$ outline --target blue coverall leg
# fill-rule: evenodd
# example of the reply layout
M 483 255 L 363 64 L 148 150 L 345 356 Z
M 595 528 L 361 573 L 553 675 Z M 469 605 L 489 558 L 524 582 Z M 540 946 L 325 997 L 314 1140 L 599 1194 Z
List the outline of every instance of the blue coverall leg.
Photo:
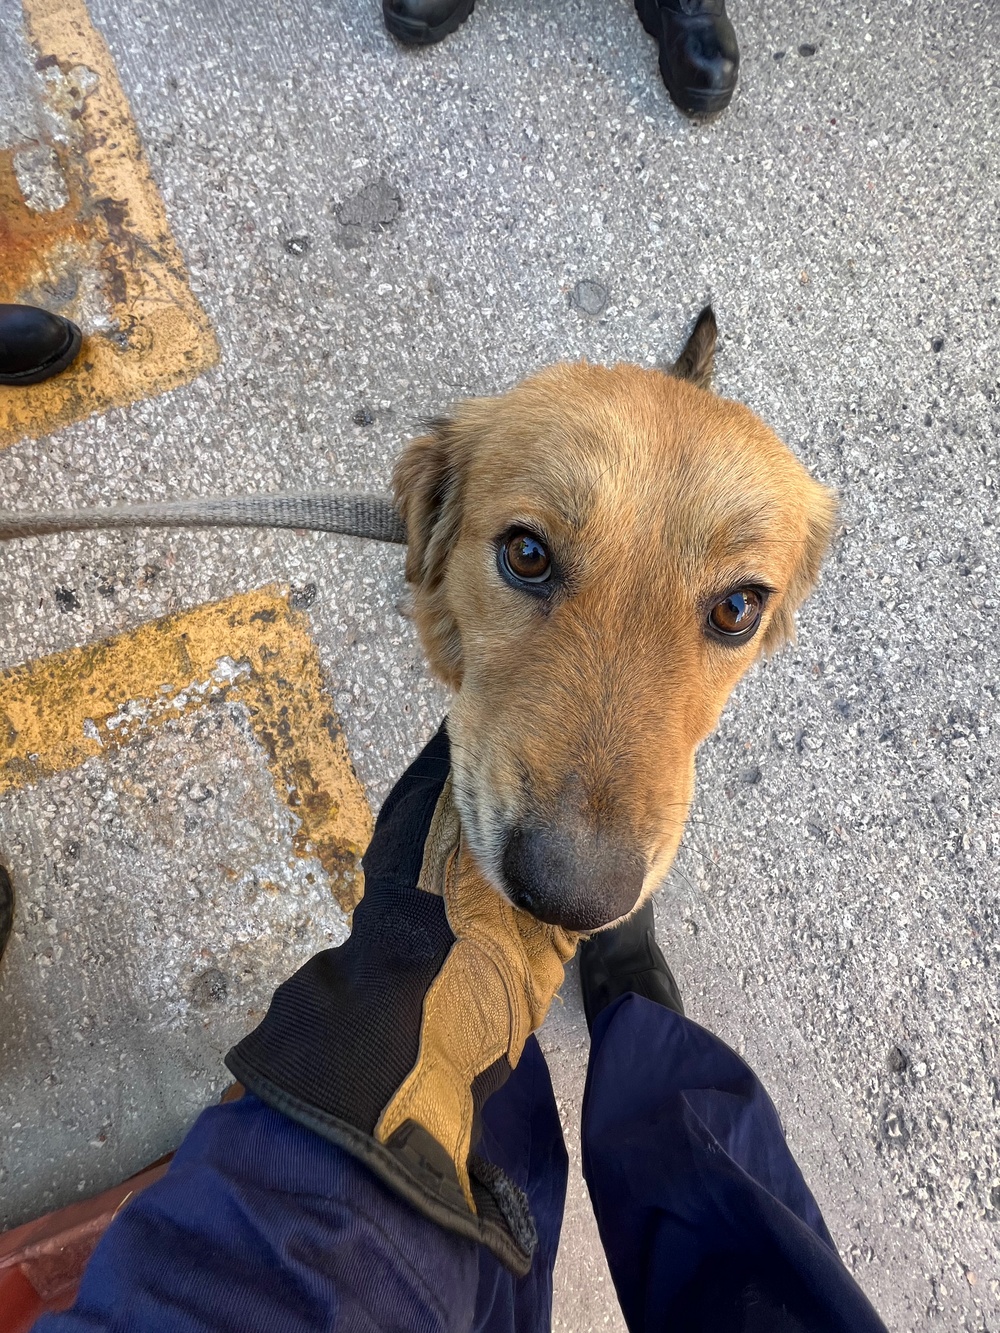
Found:
M 350 1154 L 251 1097 L 206 1111 L 192 1128 L 166 1175 L 125 1208 L 97 1247 L 72 1310 L 39 1320 L 37 1333 L 364 1333 L 400 1330 L 417 1333 L 542 1333 L 550 1327 L 553 1266 L 564 1205 L 567 1161 L 552 1089 L 541 1052 L 532 1037 L 511 1079 L 485 1104 L 480 1151 L 527 1190 L 540 1237 L 528 1276 L 516 1279 L 484 1249 L 427 1221 Z M 884 1326 L 839 1259 L 820 1212 L 791 1155 L 775 1109 L 753 1073 L 723 1042 L 690 1020 L 636 995 L 625 995 L 596 1017 L 582 1118 L 584 1168 L 612 1276 L 631 1333 L 884 1333 Z

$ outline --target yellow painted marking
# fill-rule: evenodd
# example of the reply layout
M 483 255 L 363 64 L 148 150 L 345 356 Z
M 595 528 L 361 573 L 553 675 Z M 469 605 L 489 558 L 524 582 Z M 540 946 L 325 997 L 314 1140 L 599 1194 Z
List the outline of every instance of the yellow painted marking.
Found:
M 38 304 L 83 322 L 86 311 L 99 306 L 111 317 L 109 329 L 87 335 L 80 357 L 70 370 L 42 384 L 20 388 L 0 387 L 0 447 L 23 437 L 36 437 L 87 415 L 153 395 L 188 381 L 218 361 L 218 347 L 208 319 L 191 291 L 183 259 L 170 232 L 166 214 L 108 48 L 90 21 L 84 0 L 23 0 L 26 31 L 38 55 L 36 69 L 55 128 L 48 144 L 69 201 L 48 211 L 23 197 L 15 168 L 25 144 L 0 152 L 0 300 Z
M 219 697 L 244 703 L 279 794 L 300 821 L 293 840 L 297 855 L 316 856 L 330 875 L 335 894 L 345 910 L 351 910 L 363 893 L 358 861 L 373 831 L 371 811 L 351 764 L 304 615 L 293 610 L 280 588 L 268 587 L 146 624 L 125 635 L 61 653 L 0 673 L 0 792 L 29 785 L 109 750 L 122 748 L 142 729 L 160 725 Z

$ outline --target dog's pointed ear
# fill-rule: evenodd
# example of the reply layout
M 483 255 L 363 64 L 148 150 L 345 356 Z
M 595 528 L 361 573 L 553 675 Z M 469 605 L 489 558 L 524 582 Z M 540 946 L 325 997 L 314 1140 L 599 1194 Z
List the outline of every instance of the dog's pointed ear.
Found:
M 427 433 L 409 442 L 392 472 L 395 503 L 407 529 L 406 580 L 412 586 L 414 617 L 433 672 L 449 685 L 459 687 L 462 673 L 460 634 L 455 619 L 448 607 L 444 579 L 449 554 L 460 530 L 464 465 L 460 431 L 452 419 L 440 418 L 428 423 Z
M 711 306 L 707 306 L 701 312 L 684 348 L 669 372 L 674 377 L 687 380 L 704 389 L 710 389 L 714 367 L 714 359 L 718 330 L 714 313 Z
M 795 637 L 795 613 L 815 586 L 822 562 L 830 546 L 838 521 L 838 505 L 836 492 L 809 477 L 804 497 L 805 509 L 805 523 L 802 535 L 800 556 L 782 600 L 765 633 L 762 646 L 768 656 Z

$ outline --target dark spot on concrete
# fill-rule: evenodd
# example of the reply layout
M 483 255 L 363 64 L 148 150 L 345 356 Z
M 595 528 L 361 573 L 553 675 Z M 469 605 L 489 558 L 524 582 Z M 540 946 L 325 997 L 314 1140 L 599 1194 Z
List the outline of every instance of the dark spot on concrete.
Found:
M 894 1046 L 890 1048 L 888 1055 L 887 1062 L 890 1072 L 897 1074 L 901 1074 L 905 1072 L 908 1067 L 909 1063 L 908 1057 L 902 1049 Z
M 318 589 L 315 582 L 309 582 L 302 585 L 293 585 L 291 590 L 290 603 L 293 608 L 299 610 L 305 610 L 312 606 L 317 597 Z
M 762 771 L 758 765 L 754 765 L 744 770 L 741 776 L 741 780 L 744 784 L 751 785 L 755 785 L 760 782 L 762 775 Z
M 298 257 L 302 256 L 308 252 L 311 248 L 312 243 L 310 237 L 306 235 L 291 236 L 285 241 L 284 246 L 285 250 L 291 255 Z
M 72 612 L 79 609 L 80 603 L 73 589 L 58 586 L 55 590 L 55 598 L 61 612 L 66 613 Z
M 926 413 L 924 417 L 924 427 L 930 427 L 933 423 L 933 419 L 930 413 Z
M 64 854 L 68 860 L 77 860 L 81 853 L 81 845 L 78 841 L 70 840 L 64 845 Z
M 589 316 L 596 317 L 603 313 L 607 306 L 609 298 L 608 290 L 599 282 L 585 279 L 578 282 L 571 293 L 569 300 L 571 307 Z
M 380 177 L 359 189 L 336 207 L 335 216 L 342 226 L 381 230 L 397 221 L 403 203 L 398 191 L 385 177 Z
M 225 974 L 218 968 L 208 968 L 193 980 L 191 991 L 191 999 L 195 1004 L 204 1005 L 224 1002 L 228 995 L 228 980 Z
M 0 713 L 0 743 L 12 746 L 18 735 L 19 734 L 8 715 L 4 713 Z
M 54 281 L 42 284 L 42 290 L 51 298 L 52 302 L 60 306 L 66 306 L 75 298 L 79 290 L 80 282 L 79 272 L 65 271 L 58 275 Z
M 277 618 L 277 612 L 273 609 L 264 609 L 254 613 L 250 618 L 251 623 L 256 622 L 267 624 L 271 624 L 275 622 Z
M 363 427 L 371 426 L 375 421 L 375 417 L 372 411 L 366 407 L 361 407 L 353 415 L 352 420 L 355 425 Z
M 784 59 L 786 53 L 783 49 L 778 51 L 773 52 L 773 59 L 779 62 Z
M 125 202 L 105 196 L 96 201 L 108 224 L 113 228 L 119 229 L 124 226 L 128 215 L 128 207 Z
M 941 337 L 937 337 L 931 340 L 931 348 L 934 353 L 939 353 L 943 350 L 944 344 L 944 339 Z
M 798 53 L 801 57 L 808 58 L 814 56 L 817 52 L 817 47 L 810 43 L 803 43 L 798 46 Z
M 35 59 L 34 68 L 40 72 L 58 65 L 58 58 L 54 55 L 49 55 Z

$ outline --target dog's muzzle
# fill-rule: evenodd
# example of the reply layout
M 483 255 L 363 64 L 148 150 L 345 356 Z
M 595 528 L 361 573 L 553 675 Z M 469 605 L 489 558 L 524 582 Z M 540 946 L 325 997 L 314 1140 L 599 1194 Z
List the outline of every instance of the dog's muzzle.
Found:
M 640 896 L 646 869 L 644 858 L 588 830 L 571 836 L 562 830 L 518 826 L 509 834 L 500 865 L 510 901 L 543 922 L 576 931 L 594 931 L 630 913 Z

